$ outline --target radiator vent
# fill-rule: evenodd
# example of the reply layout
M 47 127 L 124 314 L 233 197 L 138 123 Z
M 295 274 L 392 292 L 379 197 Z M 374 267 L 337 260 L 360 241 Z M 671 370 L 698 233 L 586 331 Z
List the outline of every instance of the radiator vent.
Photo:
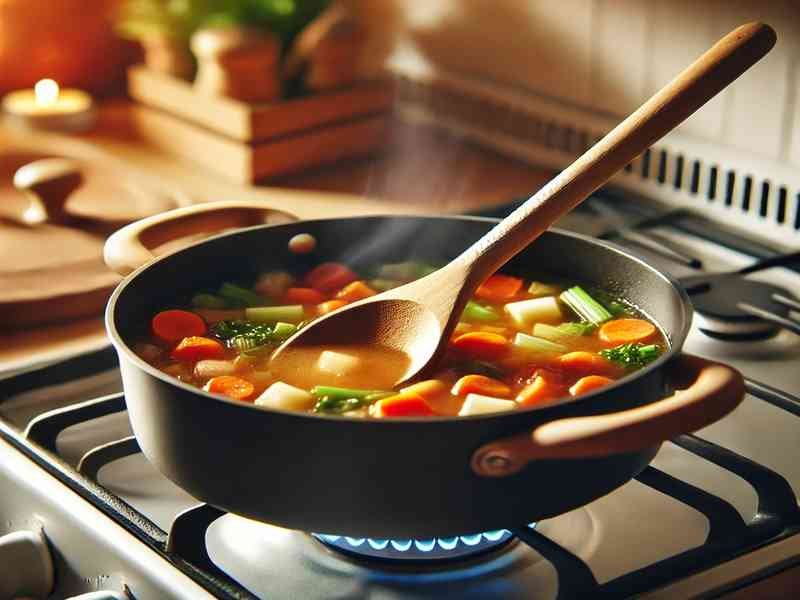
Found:
M 733 154 L 730 149 L 695 141 L 673 133 L 641 155 L 615 177 L 614 183 L 667 203 L 681 205 L 738 227 L 769 240 L 795 247 L 800 243 L 800 178 L 784 166 Z M 597 141 L 614 125 L 613 120 L 573 107 L 564 107 L 551 100 L 452 75 L 440 76 L 434 78 L 399 75 L 399 107 L 401 117 L 442 127 L 532 163 L 557 168 L 562 167 Z

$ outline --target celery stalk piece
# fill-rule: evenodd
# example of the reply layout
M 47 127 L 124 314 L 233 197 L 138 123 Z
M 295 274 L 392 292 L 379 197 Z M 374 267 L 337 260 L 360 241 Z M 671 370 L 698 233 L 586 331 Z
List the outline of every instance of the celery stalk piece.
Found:
M 418 277 L 420 264 L 412 261 L 406 261 L 408 262 L 384 264 L 380 267 L 377 278 L 401 280 L 410 280 Z
M 528 289 L 528 293 L 535 297 L 550 296 L 555 296 L 561 291 L 561 287 L 557 285 L 544 283 L 536 281 L 532 281 Z
M 579 286 L 573 286 L 560 295 L 561 300 L 583 319 L 597 325 L 601 324 L 613 318 L 613 316 L 607 309 L 588 294 L 584 289 Z
M 277 322 L 274 327 L 272 334 L 279 339 L 284 339 L 289 337 L 297 331 L 298 327 L 294 324 L 283 322 Z
M 278 322 L 280 321 L 288 323 L 297 323 L 301 321 L 305 318 L 304 310 L 302 305 L 284 305 L 282 306 L 268 306 L 250 307 L 245 309 L 245 316 L 247 320 L 263 323 Z
M 376 278 L 377 279 L 372 279 L 367 282 L 371 288 L 380 292 L 395 288 L 403 284 L 402 282 L 390 279 Z
M 462 318 L 467 321 L 480 322 L 490 322 L 498 320 L 500 317 L 492 308 L 483 306 L 473 301 L 468 301 L 466 306 L 462 314 Z
M 385 392 L 381 390 L 375 390 L 348 388 L 343 388 L 332 386 L 316 386 L 311 389 L 311 394 L 317 397 L 327 397 L 335 399 L 344 399 L 355 398 L 360 399 L 370 397 L 379 394 L 394 394 L 391 392 Z
M 518 331 L 512 344 L 519 348 L 527 351 L 549 353 L 555 353 L 562 354 L 568 352 L 568 347 L 542 338 L 531 336 Z
M 575 339 L 577 336 L 561 329 L 560 327 L 541 323 L 536 323 L 533 328 L 532 332 L 533 336 L 554 342 L 558 342 L 567 341 L 571 339 Z
M 192 297 L 191 304 L 193 307 L 209 309 L 221 309 L 228 308 L 229 305 L 227 301 L 222 297 L 207 293 L 199 293 Z

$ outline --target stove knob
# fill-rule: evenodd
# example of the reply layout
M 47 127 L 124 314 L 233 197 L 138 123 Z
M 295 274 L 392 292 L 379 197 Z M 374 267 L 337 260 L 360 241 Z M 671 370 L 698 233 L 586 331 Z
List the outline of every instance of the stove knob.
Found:
M 23 597 L 39 599 L 47 598 L 53 589 L 54 583 L 54 572 L 52 560 L 43 532 L 19 531 L 0 537 L 0 564 L 2 568 L 0 572 L 0 599 Z

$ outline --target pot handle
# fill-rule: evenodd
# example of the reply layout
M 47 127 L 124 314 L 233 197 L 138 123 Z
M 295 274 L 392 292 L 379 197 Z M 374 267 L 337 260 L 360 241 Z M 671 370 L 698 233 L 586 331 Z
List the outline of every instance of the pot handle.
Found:
M 192 235 L 203 234 L 209 235 L 226 229 L 239 228 L 262 224 L 279 224 L 297 221 L 298 216 L 273 208 L 261 201 L 253 200 L 223 201 L 203 203 L 175 209 L 145 218 L 123 227 L 109 236 L 104 246 L 104 259 L 107 266 L 120 275 L 124 276 L 156 258 L 150 250 L 169 241 Z
M 472 456 L 471 467 L 478 475 L 490 477 L 504 477 L 520 471 L 528 462 L 541 459 L 565 459 L 599 457 L 643 449 L 679 435 L 700 429 L 731 412 L 741 401 L 745 395 L 743 379 L 739 372 L 728 366 L 691 355 L 681 354 L 667 366 L 667 379 L 671 386 L 678 389 L 673 395 L 646 405 L 614 413 L 561 419 L 540 425 L 529 434 L 521 434 L 491 442 L 479 448 Z

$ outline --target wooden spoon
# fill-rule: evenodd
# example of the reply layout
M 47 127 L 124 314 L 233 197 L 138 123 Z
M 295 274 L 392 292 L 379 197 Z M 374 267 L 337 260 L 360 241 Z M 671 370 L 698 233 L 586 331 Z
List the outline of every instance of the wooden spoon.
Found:
M 312 352 L 321 352 L 326 346 L 347 344 L 348 353 L 368 355 L 370 346 L 380 346 L 405 353 L 409 360 L 386 366 L 392 373 L 383 372 L 380 381 L 392 380 L 395 384 L 423 376 L 435 367 L 468 300 L 480 283 L 533 241 L 554 222 L 581 202 L 619 170 L 698 109 L 765 55 L 777 41 L 775 31 L 765 23 L 747 23 L 729 33 L 532 197 L 446 266 L 421 279 L 347 306 L 320 318 L 288 339 L 273 355 L 269 368 L 279 375 L 297 368 L 299 355 L 307 365 Z

